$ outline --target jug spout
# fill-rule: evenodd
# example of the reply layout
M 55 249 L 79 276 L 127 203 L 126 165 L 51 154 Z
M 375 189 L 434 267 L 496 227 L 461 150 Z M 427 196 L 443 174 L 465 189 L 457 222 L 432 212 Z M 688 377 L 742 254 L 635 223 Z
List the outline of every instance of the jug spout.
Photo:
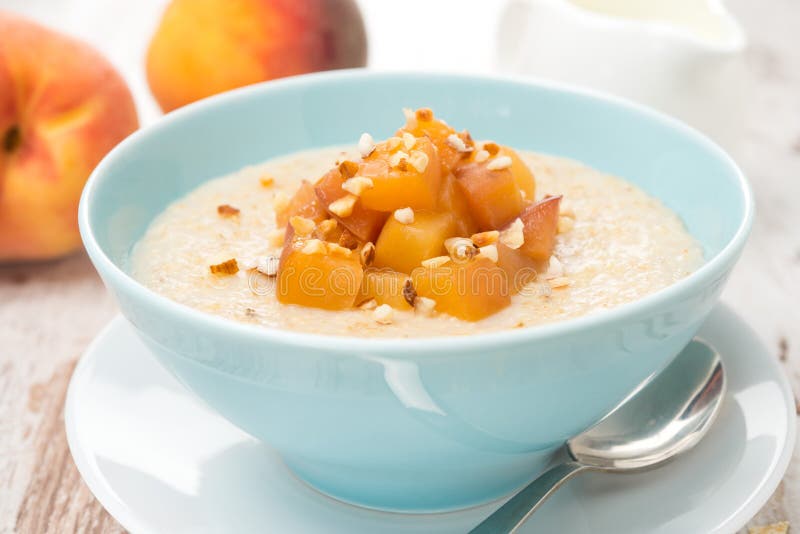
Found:
M 697 47 L 701 51 L 705 50 L 726 53 L 737 53 L 745 47 L 745 35 L 737 20 L 726 8 L 720 0 L 671 0 L 667 2 L 660 0 L 567 0 L 567 3 L 594 14 L 632 23 L 651 26 L 650 31 L 662 33 L 677 40 L 686 40 L 688 45 Z

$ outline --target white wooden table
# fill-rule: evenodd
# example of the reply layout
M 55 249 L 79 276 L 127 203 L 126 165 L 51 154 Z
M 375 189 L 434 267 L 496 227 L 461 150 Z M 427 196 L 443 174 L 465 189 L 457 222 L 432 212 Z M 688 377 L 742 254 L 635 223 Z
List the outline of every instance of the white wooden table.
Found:
M 75 362 L 93 336 L 117 311 L 85 255 L 80 253 L 63 260 L 45 264 L 0 268 L 0 534 L 15 533 L 118 532 L 122 530 L 92 497 L 78 475 L 67 449 L 63 428 L 64 393 Z M 737 0 L 729 2 L 750 34 L 749 67 L 757 82 L 745 146 L 737 158 L 755 187 L 758 213 L 753 235 L 723 297 L 748 320 L 782 363 L 796 391 L 800 391 L 800 154 L 800 1 L 776 0 L 768 3 Z M 140 0 L 136 2 L 110 2 L 98 0 L 2 0 L 2 8 L 20 10 L 46 23 L 81 36 L 103 49 L 126 76 L 135 94 L 143 123 L 152 122 L 159 114 L 147 92 L 142 71 L 142 54 L 164 0 Z M 398 10 L 383 11 L 378 0 L 361 2 L 371 33 L 371 64 L 380 67 L 453 69 L 470 57 L 470 52 L 432 49 L 423 54 L 391 45 L 402 36 Z M 750 524 L 754 525 L 786 519 L 800 530 L 800 453 L 797 449 L 783 483 Z M 496 7 L 491 1 L 463 0 L 458 11 L 468 15 L 470 28 L 483 28 L 469 33 L 473 56 L 472 70 L 488 69 L 491 62 L 492 19 Z M 454 6 L 428 2 L 444 13 Z

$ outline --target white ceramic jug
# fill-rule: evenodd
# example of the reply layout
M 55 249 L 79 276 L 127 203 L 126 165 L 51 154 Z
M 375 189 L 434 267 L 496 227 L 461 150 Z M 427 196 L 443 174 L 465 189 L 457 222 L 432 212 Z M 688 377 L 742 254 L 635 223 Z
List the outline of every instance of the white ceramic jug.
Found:
M 745 35 L 737 22 L 718 0 L 510 0 L 501 19 L 497 37 L 497 59 L 500 70 L 569 82 L 613 93 L 654 107 L 682 119 L 706 133 L 729 149 L 735 152 L 746 121 L 749 83 L 744 63 Z

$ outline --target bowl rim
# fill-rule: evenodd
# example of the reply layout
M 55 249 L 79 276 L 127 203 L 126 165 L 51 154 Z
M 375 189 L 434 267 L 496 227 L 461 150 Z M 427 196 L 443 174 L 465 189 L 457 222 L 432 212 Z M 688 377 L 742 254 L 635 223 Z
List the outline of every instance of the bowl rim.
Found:
M 296 76 L 249 85 L 200 100 L 168 113 L 153 123 L 134 132 L 111 150 L 96 167 L 86 182 L 79 204 L 78 222 L 83 243 L 95 267 L 115 290 L 130 292 L 139 300 L 146 301 L 207 331 L 223 331 L 254 340 L 342 353 L 357 351 L 375 351 L 383 354 L 408 355 L 411 350 L 438 350 L 455 355 L 462 349 L 472 351 L 487 347 L 514 345 L 605 326 L 619 320 L 633 318 L 653 310 L 724 272 L 727 266 L 734 263 L 745 243 L 752 227 L 755 208 L 751 186 L 731 156 L 706 136 L 678 119 L 633 101 L 592 89 L 550 80 L 512 75 L 491 75 L 413 71 L 376 71 L 369 69 L 344 69 Z M 345 79 L 366 81 L 372 78 L 388 78 L 408 83 L 418 79 L 436 79 L 454 82 L 493 82 L 521 86 L 532 86 L 599 100 L 637 113 L 671 128 L 694 141 L 730 167 L 743 199 L 743 216 L 733 236 L 721 250 L 688 276 L 663 288 L 630 302 L 597 312 L 559 321 L 526 327 L 471 334 L 413 337 L 361 337 L 349 335 L 327 335 L 281 329 L 277 327 L 249 324 L 204 312 L 172 300 L 141 284 L 110 259 L 96 240 L 90 220 L 94 191 L 103 180 L 106 172 L 139 139 L 159 131 L 185 116 L 253 93 L 293 89 L 307 85 Z

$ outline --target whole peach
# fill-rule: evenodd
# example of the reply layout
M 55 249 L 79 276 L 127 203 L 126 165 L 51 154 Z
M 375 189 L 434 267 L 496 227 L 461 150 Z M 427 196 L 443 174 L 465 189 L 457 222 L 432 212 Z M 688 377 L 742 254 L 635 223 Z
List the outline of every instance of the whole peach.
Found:
M 49 259 L 71 252 L 80 246 L 77 218 L 77 208 L 84 183 L 101 158 L 115 145 L 139 126 L 132 97 L 124 81 L 102 56 L 86 44 L 5 12 L 0 12 L 0 261 Z
M 205 97 L 238 87 L 271 79 L 315 71 L 364 66 L 367 52 L 365 29 L 358 7 L 352 0 L 171 0 L 150 45 L 147 56 L 147 76 L 152 93 L 165 112 Z

